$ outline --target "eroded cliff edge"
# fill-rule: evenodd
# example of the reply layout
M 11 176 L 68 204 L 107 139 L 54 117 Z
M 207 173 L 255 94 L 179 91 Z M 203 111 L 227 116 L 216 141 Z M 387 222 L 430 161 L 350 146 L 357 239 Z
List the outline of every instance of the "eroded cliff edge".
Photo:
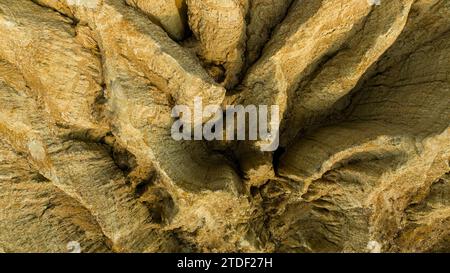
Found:
M 78 242 L 83 252 L 175 252 L 216 251 L 245 252 L 450 252 L 450 2 L 445 0 L 411 0 L 383 1 L 377 6 L 366 0 L 166 0 L 0 0 L 0 252 L 66 252 L 68 242 Z M 194 97 L 201 97 L 204 104 L 235 105 L 279 105 L 281 114 L 280 147 L 274 152 L 260 152 L 258 141 L 176 141 L 170 136 L 172 106 L 182 104 L 192 107 Z

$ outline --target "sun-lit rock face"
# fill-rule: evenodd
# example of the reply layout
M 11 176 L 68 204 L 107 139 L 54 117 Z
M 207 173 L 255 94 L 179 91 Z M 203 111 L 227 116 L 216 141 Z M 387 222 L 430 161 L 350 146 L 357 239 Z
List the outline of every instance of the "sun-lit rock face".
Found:
M 400 0 L 396 1 L 338 0 L 44 0 L 0 0 L 0 243 L 0 252 L 66 252 L 78 247 L 84 252 L 450 252 L 450 2 L 445 0 Z M 276 151 L 264 152 L 260 149 L 262 141 L 237 141 L 175 140 L 171 134 L 173 107 L 180 104 L 195 111 L 195 98 L 201 98 L 204 105 L 277 105 L 280 111 L 279 146 Z

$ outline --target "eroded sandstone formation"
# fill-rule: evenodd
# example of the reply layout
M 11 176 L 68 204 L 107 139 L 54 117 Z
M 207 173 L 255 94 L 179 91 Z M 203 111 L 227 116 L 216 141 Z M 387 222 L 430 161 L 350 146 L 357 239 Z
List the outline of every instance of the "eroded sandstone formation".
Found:
M 383 1 L 378 5 L 366 0 L 71 0 L 0 0 L 0 252 L 66 252 L 71 243 L 76 242 L 86 252 L 450 252 L 450 2 L 445 0 L 409 0 Z M 195 97 L 201 97 L 204 104 L 225 105 L 278 105 L 280 109 L 279 148 L 272 152 L 261 152 L 261 141 L 176 141 L 171 135 L 172 107 L 182 104 L 193 110 Z

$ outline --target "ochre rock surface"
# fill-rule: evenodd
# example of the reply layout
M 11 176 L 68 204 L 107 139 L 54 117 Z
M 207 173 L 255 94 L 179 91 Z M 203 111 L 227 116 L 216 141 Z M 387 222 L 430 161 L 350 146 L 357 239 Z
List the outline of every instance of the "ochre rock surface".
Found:
M 450 0 L 411 0 L 381 1 L 381 5 L 361 0 L 0 0 L 0 252 L 67 252 L 77 243 L 82 252 L 450 252 Z M 278 105 L 280 110 L 279 147 L 275 152 L 261 152 L 262 141 L 177 141 L 171 137 L 172 108 L 179 104 L 195 111 L 195 97 L 201 97 L 204 105 Z

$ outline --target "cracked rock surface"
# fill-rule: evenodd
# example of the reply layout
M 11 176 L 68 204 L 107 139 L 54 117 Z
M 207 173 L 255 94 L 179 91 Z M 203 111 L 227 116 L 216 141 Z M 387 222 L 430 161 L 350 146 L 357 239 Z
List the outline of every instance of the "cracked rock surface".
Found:
M 0 0 L 0 252 L 66 252 L 71 242 L 79 243 L 82 252 L 450 252 L 450 0 L 409 0 L 383 1 L 377 6 L 364 0 Z M 261 152 L 261 141 L 236 141 L 176 140 L 171 137 L 172 107 L 182 104 L 193 111 L 195 97 L 201 97 L 204 105 L 278 105 L 280 110 L 279 147 L 275 152 Z

